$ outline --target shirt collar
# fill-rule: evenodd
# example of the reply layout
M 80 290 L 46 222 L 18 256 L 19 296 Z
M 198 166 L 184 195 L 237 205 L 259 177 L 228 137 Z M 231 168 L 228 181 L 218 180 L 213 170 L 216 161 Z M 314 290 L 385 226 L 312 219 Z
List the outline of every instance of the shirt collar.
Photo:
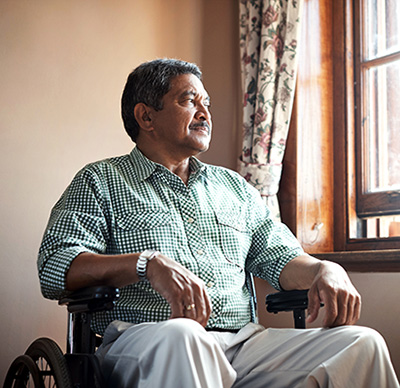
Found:
M 165 169 L 165 167 L 160 164 L 154 162 L 149 159 L 136 147 L 130 153 L 131 159 L 133 163 L 133 167 L 137 176 L 141 181 L 145 180 L 153 174 L 156 170 L 161 169 Z M 207 165 L 202 162 L 198 159 L 192 156 L 189 161 L 189 165 L 191 174 L 196 175 L 196 177 L 202 173 L 206 173 L 207 169 Z

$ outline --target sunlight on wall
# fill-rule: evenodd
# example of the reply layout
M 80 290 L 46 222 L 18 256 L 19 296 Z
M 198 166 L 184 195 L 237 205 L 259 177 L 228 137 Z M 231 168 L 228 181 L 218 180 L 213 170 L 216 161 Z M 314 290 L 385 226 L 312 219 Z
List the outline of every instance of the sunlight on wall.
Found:
M 213 99 L 214 106 L 232 106 L 231 102 L 235 97 L 232 70 L 225 68 L 226 55 L 234 56 L 235 52 L 230 48 L 235 42 L 231 35 L 232 13 L 235 4 L 227 0 L 218 2 L 219 15 L 211 19 L 218 24 L 219 40 L 211 39 L 216 26 L 204 19 L 205 7 L 211 4 L 200 0 L 139 0 L 134 2 L 126 0 L 111 2 L 107 0 L 72 1 L 30 0 L 1 0 L 0 5 L 0 95 L 1 155 L 0 172 L 1 258 L 2 266 L 0 287 L 2 297 L 0 367 L 0 381 L 13 358 L 24 352 L 31 341 L 40 336 L 50 336 L 64 347 L 66 331 L 66 311 L 55 302 L 44 300 L 40 293 L 36 270 L 36 255 L 51 208 L 77 171 L 91 161 L 129 152 L 133 146 L 122 127 L 119 103 L 122 90 L 128 73 L 141 62 L 159 57 L 176 57 L 202 64 L 205 56 L 209 57 L 203 70 L 206 80 L 210 71 L 222 74 L 220 83 L 229 79 L 228 86 Z M 223 116 L 214 115 L 221 131 L 231 130 L 234 116 L 224 111 Z M 206 156 L 211 159 L 221 159 L 219 150 Z M 208 89 L 220 90 L 222 86 L 218 83 Z M 215 52 L 224 53 L 217 58 L 210 56 Z M 228 63 L 235 63 L 236 57 L 228 58 Z M 210 41 L 204 42 L 205 34 Z

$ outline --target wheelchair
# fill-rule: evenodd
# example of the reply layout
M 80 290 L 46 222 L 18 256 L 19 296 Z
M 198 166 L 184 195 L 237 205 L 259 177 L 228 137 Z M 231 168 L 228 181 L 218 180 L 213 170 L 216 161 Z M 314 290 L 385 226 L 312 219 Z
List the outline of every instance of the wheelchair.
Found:
M 98 359 L 94 354 L 97 347 L 101 344 L 102 338 L 98 336 L 91 330 L 90 325 L 93 314 L 100 311 L 111 310 L 119 297 L 119 289 L 107 286 L 99 286 L 79 290 L 60 300 L 58 304 L 67 306 L 69 314 L 66 354 L 62 352 L 59 346 L 50 338 L 38 338 L 29 346 L 24 355 L 19 356 L 12 362 L 5 379 L 4 388 L 16 387 L 14 388 L 29 387 L 42 388 L 46 387 L 65 388 L 106 388 L 101 371 Z M 308 306 L 307 289 L 274 293 L 266 296 L 266 306 L 268 312 L 275 313 L 282 311 L 293 311 L 295 328 L 305 328 L 305 311 Z M 252 296 L 253 310 L 255 312 L 255 292 Z M 252 283 L 252 292 L 254 292 L 254 284 Z
M 17 388 L 24 387 L 88 388 L 101 388 L 105 387 L 98 360 L 94 354 L 96 349 L 101 343 L 102 339 L 93 332 L 90 327 L 92 317 L 95 312 L 111 310 L 119 296 L 119 289 L 107 286 L 85 288 L 79 290 L 60 300 L 58 305 L 66 305 L 69 313 L 66 353 L 62 352 L 60 348 L 51 338 L 38 338 L 29 346 L 24 355 L 19 356 L 12 362 L 5 379 L 4 388 L 13 387 Z

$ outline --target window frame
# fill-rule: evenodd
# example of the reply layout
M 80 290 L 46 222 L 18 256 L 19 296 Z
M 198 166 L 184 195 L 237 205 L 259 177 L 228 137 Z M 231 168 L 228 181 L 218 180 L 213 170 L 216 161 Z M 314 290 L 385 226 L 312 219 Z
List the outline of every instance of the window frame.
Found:
M 334 251 L 359 251 L 400 249 L 400 237 L 376 238 L 356 238 L 357 232 L 362 226 L 357 213 L 357 190 L 361 183 L 357 181 L 357 169 L 360 165 L 359 154 L 356 149 L 356 142 L 360 140 L 360 134 L 357 129 L 356 104 L 359 91 L 355 85 L 357 79 L 354 66 L 356 53 L 354 49 L 354 37 L 358 32 L 354 22 L 354 12 L 359 12 L 359 0 L 345 0 L 333 2 L 333 53 L 334 57 L 333 70 L 335 87 L 333 92 L 334 112 L 334 188 L 335 208 L 334 231 Z
M 400 59 L 400 53 L 389 54 L 384 56 L 379 56 L 372 59 L 363 60 L 363 52 L 366 52 L 366 43 L 363 38 L 362 33 L 363 25 L 361 20 L 364 14 L 362 0 L 353 0 L 354 11 L 352 17 L 354 35 L 352 37 L 354 52 L 353 56 L 354 60 L 355 108 L 355 116 L 354 120 L 355 126 L 356 170 L 356 211 L 358 216 L 363 217 L 374 216 L 395 215 L 400 214 L 400 190 L 393 190 L 374 192 L 366 192 L 366 187 L 367 183 L 365 178 L 366 162 L 364 155 L 364 142 L 363 119 L 364 113 L 367 109 L 366 102 L 362 97 L 363 92 L 366 87 L 365 74 L 368 68 L 378 65 L 389 64 L 395 59 Z

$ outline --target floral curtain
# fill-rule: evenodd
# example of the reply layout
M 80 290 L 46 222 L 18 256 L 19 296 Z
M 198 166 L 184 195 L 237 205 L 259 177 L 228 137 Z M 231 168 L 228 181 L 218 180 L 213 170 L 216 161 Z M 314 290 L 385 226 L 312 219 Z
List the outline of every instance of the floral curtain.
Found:
M 243 144 L 242 151 L 239 161 L 239 173 L 258 189 L 268 205 L 274 218 L 280 219 L 279 205 L 276 196 L 278 191 L 282 168 L 282 163 L 286 142 L 293 102 L 297 70 L 297 50 L 300 31 L 300 19 L 302 4 L 302 0 L 240 0 L 240 44 L 243 99 Z

